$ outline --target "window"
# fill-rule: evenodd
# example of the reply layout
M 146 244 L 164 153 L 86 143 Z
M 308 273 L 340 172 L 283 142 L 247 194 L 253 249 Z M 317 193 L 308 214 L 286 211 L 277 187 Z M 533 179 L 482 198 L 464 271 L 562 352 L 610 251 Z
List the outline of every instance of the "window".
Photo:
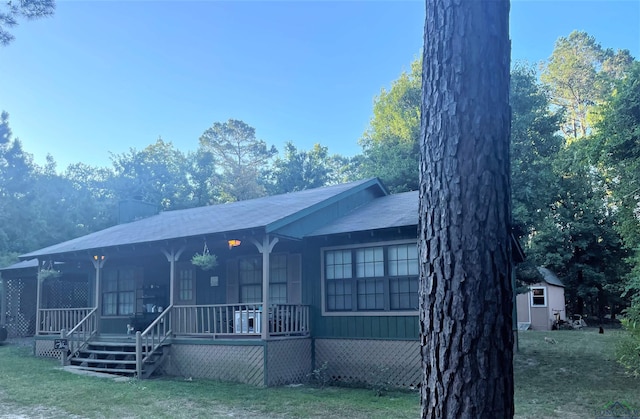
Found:
M 263 298 L 262 291 L 262 255 L 242 258 L 239 262 L 239 269 L 238 273 L 240 292 L 240 303 L 261 303 Z M 288 300 L 289 260 L 289 255 L 285 253 L 281 254 L 271 254 L 269 265 L 269 300 L 270 304 L 286 304 Z
M 546 296 L 546 288 L 542 287 L 531 287 L 531 307 L 547 307 Z
M 102 306 L 103 315 L 108 316 L 124 316 L 134 314 L 135 286 L 135 272 L 133 268 L 125 268 L 123 269 L 113 270 L 105 272 L 103 287 Z
M 269 299 L 271 304 L 287 304 L 287 279 L 288 275 L 287 268 L 287 254 L 272 254 L 270 258 L 270 274 Z
M 414 242 L 401 244 L 383 245 L 343 249 L 324 250 L 324 288 L 325 310 L 330 312 L 351 311 L 418 311 L 418 263 L 417 246 Z
M 262 301 L 262 261 L 261 257 L 248 257 L 240 260 L 239 267 L 240 298 L 240 302 L 245 303 L 256 303 Z
M 182 301 L 192 301 L 194 294 L 194 286 L 195 270 L 190 268 L 188 269 L 180 269 L 178 274 L 179 298 Z

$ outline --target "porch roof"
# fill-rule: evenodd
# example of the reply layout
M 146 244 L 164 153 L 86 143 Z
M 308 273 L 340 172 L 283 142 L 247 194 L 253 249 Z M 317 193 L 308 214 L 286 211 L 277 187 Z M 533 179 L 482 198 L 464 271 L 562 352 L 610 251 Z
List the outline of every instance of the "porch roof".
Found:
M 309 236 L 318 236 L 353 232 L 374 230 L 418 225 L 419 214 L 418 210 L 419 206 L 419 195 L 418 191 L 407 192 L 383 196 L 375 199 L 366 205 L 357 208 L 347 215 L 332 222 L 312 232 Z
M 22 260 L 44 256 L 94 250 L 126 245 L 157 242 L 174 239 L 194 237 L 253 229 L 264 229 L 265 233 L 277 234 L 278 230 L 312 213 L 351 195 L 369 188 L 375 189 L 378 195 L 386 195 L 386 191 L 377 178 L 366 180 L 243 201 L 182 210 L 168 211 L 143 219 L 125 224 L 118 225 L 19 256 Z
M 24 260 L 5 267 L 0 267 L 0 271 L 9 271 L 23 269 L 31 269 L 36 268 L 38 267 L 38 263 L 37 259 L 33 258 L 35 259 Z

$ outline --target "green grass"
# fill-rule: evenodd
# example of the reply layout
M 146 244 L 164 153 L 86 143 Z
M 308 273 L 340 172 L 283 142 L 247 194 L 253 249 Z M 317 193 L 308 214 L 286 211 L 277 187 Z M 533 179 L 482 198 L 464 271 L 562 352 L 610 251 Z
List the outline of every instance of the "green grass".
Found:
M 599 334 L 597 329 L 587 329 L 582 331 L 520 332 L 520 352 L 516 355 L 514 365 L 516 386 L 515 393 L 516 415 L 520 418 L 592 418 L 596 416 L 595 412 L 613 402 L 618 401 L 640 410 L 640 380 L 627 376 L 621 366 L 615 360 L 615 348 L 624 332 L 620 330 L 606 330 L 604 334 Z M 545 337 L 554 339 L 556 344 L 545 341 Z
M 21 414 L 27 417 L 69 418 L 153 417 L 157 418 L 240 417 L 291 418 L 301 417 L 364 418 L 413 418 L 419 416 L 419 397 L 417 393 L 393 392 L 377 398 L 372 390 L 330 387 L 323 389 L 306 386 L 294 387 L 262 388 L 204 380 L 163 379 L 123 382 L 75 375 L 59 370 L 58 362 L 32 357 L 28 348 L 5 345 L 0 347 L 0 412 Z M 635 408 L 640 408 L 640 380 L 626 376 L 614 359 L 615 347 L 623 332 L 608 330 L 602 335 L 590 330 L 579 331 L 525 332 L 520 334 L 520 351 L 515 357 L 516 402 L 516 418 L 595 418 L 595 411 L 614 401 L 623 402 Z M 553 338 L 557 343 L 546 343 L 545 337 Z

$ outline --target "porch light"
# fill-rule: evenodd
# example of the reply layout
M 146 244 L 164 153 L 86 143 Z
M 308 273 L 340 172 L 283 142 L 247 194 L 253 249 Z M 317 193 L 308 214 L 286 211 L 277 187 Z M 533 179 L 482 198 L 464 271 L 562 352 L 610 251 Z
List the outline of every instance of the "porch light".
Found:
M 240 246 L 241 245 L 241 241 L 237 239 L 230 239 L 232 240 L 228 240 L 228 245 L 230 250 L 231 249 L 234 247 Z
M 99 255 L 95 255 L 94 254 L 93 259 L 97 261 L 98 259 L 103 260 L 105 259 L 105 256 L 104 255 L 98 256 Z

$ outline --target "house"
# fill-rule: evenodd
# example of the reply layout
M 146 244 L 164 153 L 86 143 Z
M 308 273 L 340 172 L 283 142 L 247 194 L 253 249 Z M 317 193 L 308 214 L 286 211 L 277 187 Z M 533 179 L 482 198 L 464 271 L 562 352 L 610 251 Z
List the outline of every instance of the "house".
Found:
M 245 201 L 159 213 L 22 255 L 23 262 L 1 270 L 10 312 L 18 305 L 14 296 L 27 296 L 36 306 L 30 319 L 26 309 L 20 332 L 34 332 L 36 355 L 54 357 L 77 367 L 146 377 L 158 371 L 177 376 L 212 378 L 264 386 L 304 381 L 312 370 L 326 363 L 326 372 L 336 381 L 365 383 L 382 374 L 394 386 L 418 385 L 421 376 L 418 321 L 417 192 L 389 195 L 377 178 L 343 184 Z M 190 263 L 195 254 L 215 254 L 218 264 L 211 270 L 203 270 Z
M 530 328 L 534 330 L 551 330 L 553 325 L 554 321 L 559 320 L 566 321 L 566 317 L 564 285 L 560 279 L 552 272 L 548 269 L 543 267 L 538 267 L 538 270 L 542 277 L 542 281 L 529 286 L 529 292 L 521 294 L 516 297 L 517 315 L 519 327 L 525 329 Z

